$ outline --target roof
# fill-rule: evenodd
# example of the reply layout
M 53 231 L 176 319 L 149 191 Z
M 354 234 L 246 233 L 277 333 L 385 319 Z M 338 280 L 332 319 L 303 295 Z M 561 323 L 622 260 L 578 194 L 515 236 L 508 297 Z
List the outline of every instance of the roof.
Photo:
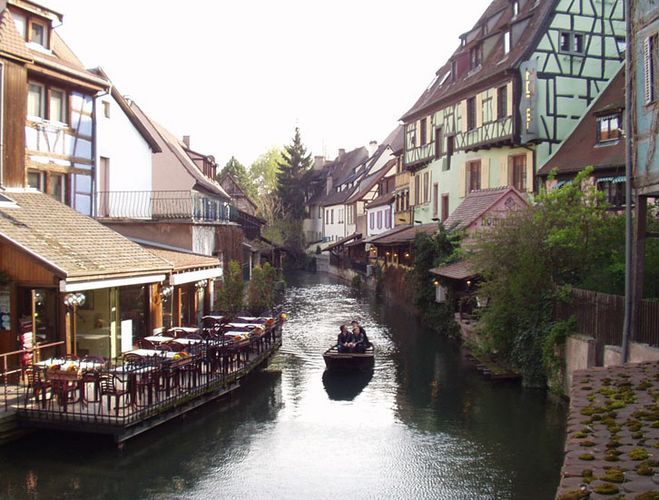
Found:
M 386 175 L 391 168 L 395 166 L 396 162 L 396 158 L 389 161 L 373 174 L 367 175 L 360 182 L 357 189 L 347 201 L 349 204 L 360 200 L 366 194 L 374 188 Z
M 404 148 L 404 125 L 398 125 L 382 142 L 383 145 L 389 145 L 394 153 L 402 152 Z
M 184 271 L 203 268 L 218 267 L 222 265 L 218 258 L 191 253 L 151 247 L 145 244 L 141 245 L 148 251 L 152 253 L 161 259 L 169 263 L 175 272 L 180 271 Z
M 470 278 L 476 275 L 468 261 L 463 260 L 435 268 L 430 269 L 430 273 L 446 278 L 457 280 L 462 280 Z
M 233 175 L 229 172 L 224 172 L 217 181 L 236 203 L 240 199 L 244 201 L 248 206 L 249 204 L 250 211 L 246 210 L 247 206 L 239 207 L 244 211 L 250 213 L 250 215 L 255 215 L 258 208 L 256 204 L 252 200 L 245 192 L 238 183 Z
M 554 0 L 520 2 L 520 12 L 514 18 L 510 0 L 493 0 L 473 28 L 462 36 L 465 42 L 455 51 L 451 57 L 436 73 L 436 78 L 400 120 L 409 121 L 428 112 L 443 102 L 455 102 L 462 96 L 473 93 L 474 89 L 490 85 L 492 80 L 503 78 L 506 73 L 513 69 L 517 69 L 520 63 L 527 58 L 529 53 L 537 43 L 558 1 Z M 469 71 L 469 50 L 479 43 L 488 47 L 489 52 L 483 54 L 481 66 Z M 503 31 L 510 28 L 513 37 L 509 54 L 504 54 Z M 449 77 L 454 59 L 459 70 L 458 78 Z
M 344 245 L 352 240 L 361 239 L 362 235 L 363 234 L 359 233 L 356 232 L 352 234 L 331 244 L 326 247 L 323 251 L 330 250 L 331 250 L 337 247 Z
M 10 9 L 4 9 L 0 14 L 0 53 L 25 60 L 30 60 L 32 59 L 31 55 L 26 46 L 25 42 L 18 32 L 16 28 L 15 22 L 9 10 Z
M 508 194 L 513 192 L 524 201 L 525 199 L 524 195 L 522 194 L 513 187 L 500 187 L 469 192 L 462 202 L 450 215 L 444 222 L 444 227 L 451 229 L 463 229 L 469 226 L 501 199 Z
M 425 233 L 426 234 L 434 234 L 438 229 L 438 224 L 433 222 L 433 223 L 410 226 L 406 225 L 403 230 L 396 232 L 392 232 L 382 233 L 370 239 L 370 243 L 377 245 L 396 245 L 409 243 L 415 240 L 417 234 Z
M 311 202 L 326 206 L 342 204 L 352 195 L 357 188 L 356 186 L 337 192 L 335 188 L 346 183 L 351 177 L 354 182 L 363 172 L 355 176 L 355 169 L 369 159 L 368 150 L 364 147 L 360 147 L 338 156 L 335 160 L 326 164 L 323 168 L 325 176 L 331 175 L 332 179 L 332 190 L 327 194 L 323 189 Z
M 27 252 L 50 268 L 61 278 L 76 278 L 128 276 L 170 271 L 171 265 L 128 239 L 89 217 L 83 215 L 43 193 L 35 191 L 6 192 L 6 195 L 17 202 L 18 208 L 0 207 L 0 238 Z
M 402 231 L 412 226 L 408 224 L 404 225 L 400 225 L 393 228 L 387 231 L 369 237 L 364 240 L 366 243 L 370 243 L 382 237 L 392 235 Z
M 390 192 L 391 193 L 386 193 L 379 196 L 372 200 L 366 207 L 368 209 L 377 207 L 389 204 L 393 202 L 395 198 L 394 194 Z
M 597 140 L 597 118 L 603 114 L 623 111 L 625 102 L 625 74 L 623 65 L 584 114 L 571 134 L 563 141 L 555 152 L 547 161 L 537 173 L 541 176 L 547 176 L 553 169 L 557 169 L 559 173 L 575 173 L 588 166 L 592 166 L 596 170 L 604 168 L 625 166 L 625 142 L 622 138 L 611 143 L 599 144 Z
M 159 146 L 164 153 L 169 152 L 175 157 L 178 162 L 193 178 L 197 187 L 230 200 L 230 197 L 222 187 L 215 181 L 205 176 L 184 150 L 184 145 L 166 129 L 150 119 L 133 100 L 128 103 L 138 119 L 157 140 Z
M 105 72 L 100 66 L 91 70 L 89 70 L 99 75 L 110 83 L 110 92 L 112 96 L 126 116 L 143 138 L 149 146 L 153 153 L 163 152 L 153 134 L 149 131 L 142 121 L 138 118 L 128 102 L 111 81 Z

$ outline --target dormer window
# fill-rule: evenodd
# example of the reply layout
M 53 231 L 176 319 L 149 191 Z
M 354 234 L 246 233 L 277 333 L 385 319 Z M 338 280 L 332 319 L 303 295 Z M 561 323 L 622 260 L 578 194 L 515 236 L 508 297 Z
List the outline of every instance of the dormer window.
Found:
M 510 30 L 506 30 L 505 32 L 504 30 L 504 54 L 508 54 L 510 52 L 511 46 L 511 34 Z
M 604 143 L 617 142 L 621 137 L 621 132 L 620 128 L 621 120 L 621 113 L 614 113 L 597 117 L 597 142 L 601 144 Z
M 30 42 L 49 50 L 49 34 L 50 23 L 47 19 L 22 11 L 19 12 L 12 10 L 12 16 L 14 19 L 17 30 L 19 34 L 26 42 Z
M 482 62 L 482 45 L 479 43 L 472 47 L 469 52 L 470 62 L 470 69 L 474 69 L 480 66 Z

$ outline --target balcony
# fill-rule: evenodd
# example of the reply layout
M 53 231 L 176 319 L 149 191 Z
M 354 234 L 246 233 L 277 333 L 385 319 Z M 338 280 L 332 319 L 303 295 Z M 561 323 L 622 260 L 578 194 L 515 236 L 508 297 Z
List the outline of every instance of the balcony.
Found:
M 106 219 L 174 220 L 187 220 L 197 222 L 219 222 L 226 223 L 231 220 L 234 209 L 222 199 L 210 197 L 194 191 L 98 191 L 96 217 Z
M 395 191 L 397 192 L 402 190 L 409 189 L 410 183 L 411 175 L 409 171 L 404 171 L 396 174 L 395 179 Z
M 435 142 L 431 142 L 412 149 L 406 149 L 404 155 L 404 163 L 406 167 L 413 167 L 417 164 L 432 160 L 435 156 Z

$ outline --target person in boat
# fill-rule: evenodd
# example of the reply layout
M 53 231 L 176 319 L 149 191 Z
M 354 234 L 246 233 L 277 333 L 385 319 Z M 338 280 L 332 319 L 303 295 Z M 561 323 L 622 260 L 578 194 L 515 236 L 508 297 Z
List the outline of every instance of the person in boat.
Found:
M 352 321 L 352 351 L 359 353 L 364 353 L 370 344 L 366 335 L 366 333 L 363 327 L 361 327 L 357 321 Z
M 337 340 L 337 348 L 338 352 L 349 352 L 351 348 L 352 337 L 351 333 L 346 325 L 341 325 L 339 334 Z

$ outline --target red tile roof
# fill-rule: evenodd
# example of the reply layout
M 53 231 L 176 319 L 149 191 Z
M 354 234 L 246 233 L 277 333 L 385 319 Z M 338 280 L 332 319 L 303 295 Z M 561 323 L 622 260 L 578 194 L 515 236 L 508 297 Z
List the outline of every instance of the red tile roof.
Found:
M 547 176 L 553 169 L 557 169 L 558 173 L 575 173 L 588 166 L 593 166 L 595 170 L 614 167 L 625 167 L 625 141 L 621 138 L 620 140 L 608 143 L 598 144 L 596 135 L 597 125 L 597 117 L 608 112 L 616 112 L 624 110 L 625 92 L 625 74 L 623 66 L 591 105 L 573 131 L 564 141 L 537 173 L 541 176 Z
M 474 222 L 496 203 L 511 192 L 526 202 L 526 197 L 513 187 L 502 187 L 473 191 L 468 194 L 463 201 L 450 215 L 444 223 L 444 227 L 448 229 L 465 229 Z
M 18 32 L 16 28 L 15 22 L 9 10 L 10 9 L 4 9 L 0 14 L 0 53 L 2 53 L 28 61 L 32 59 L 31 54 L 26 47 L 25 42 Z
M 463 280 L 475 276 L 476 274 L 468 261 L 463 260 L 457 262 L 430 269 L 430 272 L 438 276 L 456 280 Z

